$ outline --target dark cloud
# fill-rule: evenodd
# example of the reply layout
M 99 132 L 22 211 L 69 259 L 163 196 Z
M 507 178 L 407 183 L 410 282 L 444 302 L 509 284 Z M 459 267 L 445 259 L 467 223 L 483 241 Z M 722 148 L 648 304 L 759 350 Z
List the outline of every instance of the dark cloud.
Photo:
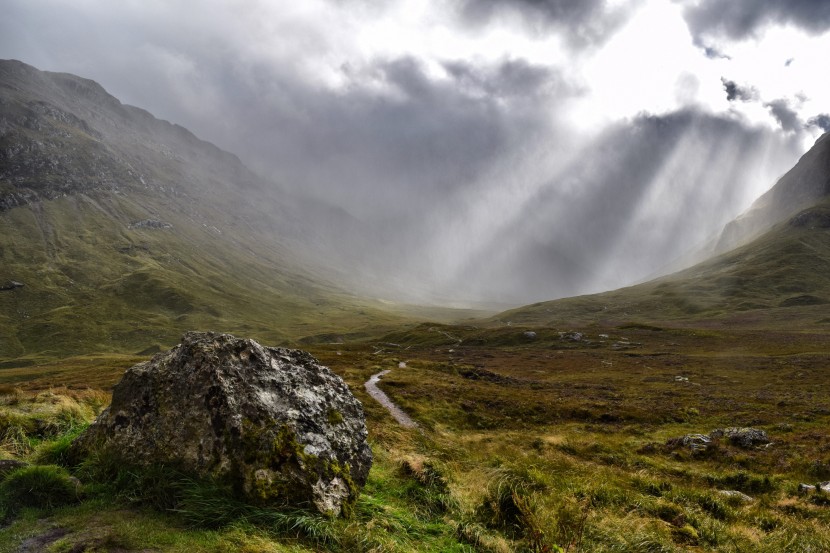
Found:
M 486 66 L 455 62 L 446 64 L 448 78 L 433 79 L 422 63 L 412 57 L 380 61 L 345 76 L 349 82 L 341 91 L 312 88 L 282 79 L 268 102 L 265 119 L 260 112 L 241 115 L 246 135 L 238 137 L 248 158 L 254 158 L 262 169 L 279 176 L 281 180 L 323 196 L 362 216 L 402 221 L 439 202 L 457 190 L 469 186 L 502 157 L 549 132 L 544 102 L 537 101 L 543 96 L 572 90 L 557 72 L 521 62 L 508 62 Z M 302 117 L 296 116 L 297 106 L 301 106 Z M 237 93 L 230 89 L 224 93 L 231 97 Z
M 786 99 L 778 99 L 764 104 L 785 132 L 798 132 L 802 130 L 804 126 L 797 114 L 790 106 Z
M 444 62 L 443 67 L 460 87 L 475 94 L 481 94 L 496 98 L 528 98 L 547 96 L 573 96 L 580 93 L 579 88 L 569 82 L 559 73 L 549 68 L 531 64 L 524 60 L 511 60 L 484 67 L 461 60 Z
M 567 38 L 570 45 L 579 48 L 604 43 L 626 21 L 631 8 L 627 6 L 610 8 L 605 0 L 456 0 L 457 9 L 462 21 L 473 27 L 482 27 L 507 15 L 518 16 L 525 26 L 539 33 L 545 33 L 553 29 L 559 31 Z
M 337 244 L 344 270 L 376 293 L 394 296 L 529 301 L 619 285 L 648 274 L 707 235 L 754 198 L 746 197 L 764 174 L 781 174 L 799 153 L 782 133 L 748 128 L 741 123 L 689 111 L 658 117 L 643 116 L 604 131 L 590 144 L 562 122 L 570 101 L 583 93 L 561 71 L 516 59 L 494 62 L 466 60 L 423 61 L 411 56 L 343 58 L 337 48 L 344 39 L 336 11 L 303 21 L 266 20 L 256 9 L 236 11 L 232 2 L 186 13 L 175 3 L 80 3 L 46 12 L 34 1 L 7 2 L 0 23 L 0 51 L 44 69 L 72 72 L 101 82 L 113 95 L 181 125 L 232 152 L 293 195 L 320 198 L 344 209 L 305 215 L 316 220 L 320 235 Z M 516 20 L 540 33 L 565 33 L 573 48 L 600 44 L 617 28 L 627 12 L 608 9 L 602 1 L 458 0 L 455 6 L 468 31 Z M 371 0 L 345 0 L 362 17 L 376 8 Z M 680 82 L 681 96 L 694 97 L 695 78 Z
M 809 119 L 807 123 L 810 126 L 814 126 L 821 129 L 825 132 L 830 132 L 830 114 L 820 114 L 816 116 Z
M 830 29 L 830 3 L 826 0 L 700 0 L 695 2 L 685 1 L 686 6 L 684 15 L 692 33 L 700 44 L 702 36 L 722 37 L 732 39 L 741 39 L 753 36 L 768 25 L 794 25 L 814 34 L 820 34 Z
M 715 47 L 711 46 L 707 46 L 701 45 L 704 51 L 705 56 L 710 59 L 723 59 L 730 60 L 731 58 L 730 56 L 724 53 Z
M 759 99 L 758 91 L 753 87 L 742 87 L 735 82 L 722 77 L 721 80 L 727 95 L 727 100 L 731 102 L 732 101 L 739 100 L 743 102 L 755 101 Z

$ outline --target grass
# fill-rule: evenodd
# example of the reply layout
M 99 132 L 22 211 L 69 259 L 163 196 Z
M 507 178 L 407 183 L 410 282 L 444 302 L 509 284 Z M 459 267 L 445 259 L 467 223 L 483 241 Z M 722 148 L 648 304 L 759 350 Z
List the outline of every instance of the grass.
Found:
M 309 344 L 314 354 L 346 379 L 365 407 L 376 460 L 352 518 L 332 520 L 299 513 L 268 511 L 229 502 L 223 490 L 178 479 L 166 470 L 137 479 L 106 477 L 76 468 L 69 470 L 84 483 L 85 494 L 79 504 L 45 511 L 47 519 L 69 531 L 62 539 L 75 543 L 105 538 L 115 543 L 174 551 L 188 542 L 194 551 L 215 551 L 232 539 L 242 549 L 284 551 L 591 551 L 822 551 L 830 541 L 830 514 L 824 494 L 798 492 L 798 484 L 822 481 L 830 474 L 830 391 L 826 372 L 830 359 L 827 337 L 817 331 L 686 329 L 634 324 L 618 328 L 536 328 L 533 340 L 525 337 L 526 328 L 423 325 L 361 343 Z M 65 388 L 48 390 L 37 366 L 14 368 L 13 381 L 4 388 L 3 413 L 8 420 L 19 420 L 30 446 L 14 451 L 14 440 L 3 443 L 6 455 L 46 464 L 61 464 L 66 442 L 79 425 L 66 424 L 42 435 L 26 433 L 49 425 L 24 421 L 57 418 L 67 395 L 88 418 L 107 401 L 103 392 Z M 672 438 L 731 426 L 753 426 L 768 432 L 772 446 L 744 449 L 722 438 L 702 452 L 666 444 Z M 77 387 L 94 373 L 106 388 L 121 372 L 101 357 L 53 364 L 48 379 Z M 363 391 L 362 383 L 381 369 L 393 369 L 380 382 L 385 391 L 420 423 L 420 430 L 404 430 Z M 102 521 L 98 512 L 118 513 L 143 529 L 137 542 L 124 525 Z M 28 522 L 26 511 L 0 537 L 7 540 Z M 739 491 L 752 497 L 750 501 L 722 491 Z
M 782 222 L 751 243 L 680 272 L 642 284 L 609 292 L 534 304 L 505 312 L 491 319 L 493 324 L 552 325 L 568 324 L 582 326 L 593 324 L 613 327 L 632 323 L 676 327 L 728 326 L 763 330 L 771 328 L 789 328 L 814 329 L 826 324 L 824 312 L 830 297 L 830 229 L 821 225 L 798 224 L 799 217 L 826 215 L 830 203 L 825 201 L 805 211 L 790 221 Z

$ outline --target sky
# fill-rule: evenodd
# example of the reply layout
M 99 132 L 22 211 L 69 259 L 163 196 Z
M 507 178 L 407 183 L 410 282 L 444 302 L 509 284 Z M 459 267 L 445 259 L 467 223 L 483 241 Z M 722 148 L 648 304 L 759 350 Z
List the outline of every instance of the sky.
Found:
M 456 305 L 480 302 L 515 304 L 616 288 L 652 277 L 701 247 L 775 182 L 830 125 L 830 78 L 825 65 L 830 46 L 830 1 L 810 0 L 305 0 L 296 3 L 255 0 L 0 0 L 0 58 L 19 59 L 40 69 L 72 73 L 95 80 L 123 102 L 141 107 L 238 155 L 245 163 L 289 193 L 307 195 L 343 208 L 343 221 L 325 221 L 345 269 L 379 296 Z

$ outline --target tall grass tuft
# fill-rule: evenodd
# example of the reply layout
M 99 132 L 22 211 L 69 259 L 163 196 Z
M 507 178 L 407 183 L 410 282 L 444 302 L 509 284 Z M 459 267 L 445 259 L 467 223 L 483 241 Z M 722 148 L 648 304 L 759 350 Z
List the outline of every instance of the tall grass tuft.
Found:
M 72 478 L 65 469 L 52 465 L 23 467 L 9 474 L 0 484 L 0 513 L 3 519 L 13 515 L 23 508 L 31 507 L 45 509 L 49 509 L 77 502 L 80 498 L 80 491 L 78 482 Z

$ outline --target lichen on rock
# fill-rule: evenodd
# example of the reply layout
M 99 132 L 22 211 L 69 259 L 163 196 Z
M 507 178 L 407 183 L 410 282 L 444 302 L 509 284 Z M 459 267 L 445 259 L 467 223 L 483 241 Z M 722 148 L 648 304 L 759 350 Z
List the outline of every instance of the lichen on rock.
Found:
M 214 478 L 230 482 L 241 497 L 255 504 L 313 508 L 331 515 L 348 515 L 368 475 L 372 460 L 362 406 L 340 377 L 318 363 L 310 354 L 299 350 L 265 347 L 250 339 L 240 339 L 228 334 L 191 332 L 184 335 L 181 344 L 129 369 L 114 390 L 112 404 L 73 444 L 73 450 L 82 455 L 99 448 L 117 456 L 126 463 L 141 466 L 166 463 L 204 478 Z

